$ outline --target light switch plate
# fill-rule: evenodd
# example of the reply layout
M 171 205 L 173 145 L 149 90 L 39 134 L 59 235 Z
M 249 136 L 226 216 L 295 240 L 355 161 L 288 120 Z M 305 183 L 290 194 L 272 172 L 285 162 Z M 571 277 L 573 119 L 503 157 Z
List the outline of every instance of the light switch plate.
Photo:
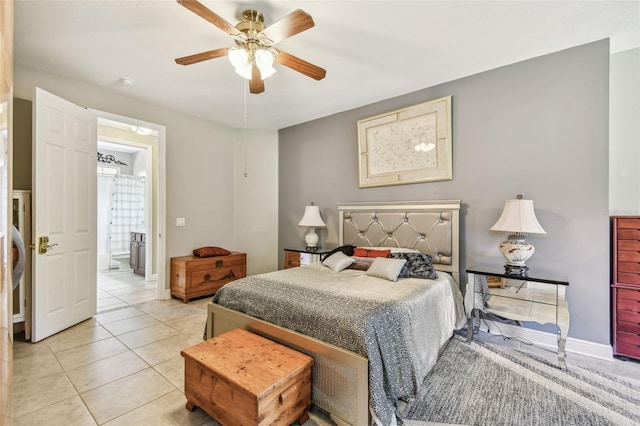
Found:
M 176 226 L 186 226 L 186 219 L 184 218 L 176 218 Z

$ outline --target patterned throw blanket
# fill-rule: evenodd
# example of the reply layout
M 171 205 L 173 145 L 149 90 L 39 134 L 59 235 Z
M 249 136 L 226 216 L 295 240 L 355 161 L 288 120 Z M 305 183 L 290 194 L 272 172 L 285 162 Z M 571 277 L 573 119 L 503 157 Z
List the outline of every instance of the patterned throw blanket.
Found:
M 214 303 L 290 329 L 363 355 L 369 359 L 370 406 L 377 422 L 386 426 L 396 424 L 400 401 L 411 402 L 417 394 L 425 376 L 435 363 L 441 346 L 451 337 L 453 330 L 461 327 L 465 321 L 461 295 L 456 283 L 448 274 L 440 273 L 438 280 L 406 279 L 393 282 L 365 275 L 362 271 L 348 270 L 336 273 L 318 263 L 312 265 L 248 277 L 225 285 L 214 297 Z

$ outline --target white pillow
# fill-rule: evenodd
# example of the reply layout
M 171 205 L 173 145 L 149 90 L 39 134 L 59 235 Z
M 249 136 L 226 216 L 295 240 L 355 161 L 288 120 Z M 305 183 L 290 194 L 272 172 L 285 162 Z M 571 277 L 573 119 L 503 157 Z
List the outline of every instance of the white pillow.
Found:
M 420 251 L 416 249 L 397 247 L 392 247 L 379 246 L 375 247 L 357 247 L 360 248 L 370 250 L 390 250 L 391 253 L 398 253 L 402 252 L 407 253 L 420 253 Z
M 339 272 L 343 270 L 349 266 L 354 262 L 354 259 L 346 255 L 342 252 L 338 251 L 321 262 L 330 268 L 335 272 Z
M 384 258 L 378 257 L 373 259 L 373 261 L 366 273 L 366 275 L 372 276 L 392 281 L 396 281 L 407 259 Z

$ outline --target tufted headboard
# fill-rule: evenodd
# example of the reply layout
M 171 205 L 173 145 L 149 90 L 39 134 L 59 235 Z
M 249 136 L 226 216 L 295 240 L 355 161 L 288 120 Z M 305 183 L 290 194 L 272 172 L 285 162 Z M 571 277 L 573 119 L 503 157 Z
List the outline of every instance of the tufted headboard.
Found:
M 340 244 L 350 244 L 356 246 L 400 247 L 416 249 L 431 256 L 434 267 L 438 270 L 450 273 L 459 284 L 460 282 L 459 259 L 459 220 L 460 200 L 445 200 L 443 201 L 433 201 L 378 203 L 340 203 L 338 207 Z

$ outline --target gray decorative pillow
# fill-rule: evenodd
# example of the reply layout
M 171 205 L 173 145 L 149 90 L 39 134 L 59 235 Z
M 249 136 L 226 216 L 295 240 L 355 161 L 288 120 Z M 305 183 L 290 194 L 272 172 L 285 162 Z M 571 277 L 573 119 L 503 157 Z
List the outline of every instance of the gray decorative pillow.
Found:
M 437 273 L 433 265 L 431 256 L 423 253 L 391 253 L 389 258 L 406 259 L 407 261 L 400 273 L 399 278 L 414 278 L 437 279 Z
M 372 276 L 396 282 L 400 272 L 407 261 L 404 259 L 396 259 L 380 257 L 376 257 L 367 271 L 366 270 L 366 275 Z
M 326 265 L 335 272 L 339 272 L 343 270 L 353 263 L 354 259 L 346 255 L 342 251 L 338 251 L 333 254 L 322 261 L 322 264 Z

